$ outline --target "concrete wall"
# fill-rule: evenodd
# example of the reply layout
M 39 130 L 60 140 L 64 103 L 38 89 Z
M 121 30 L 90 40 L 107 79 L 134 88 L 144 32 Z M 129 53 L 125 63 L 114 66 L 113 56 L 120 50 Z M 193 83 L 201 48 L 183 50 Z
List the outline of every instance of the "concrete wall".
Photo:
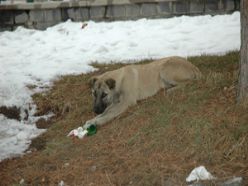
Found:
M 67 20 L 70 19 L 74 21 L 86 21 L 90 20 L 101 21 L 126 20 L 132 20 L 142 18 L 160 18 L 184 15 L 196 15 L 209 14 L 213 15 L 230 13 L 239 9 L 240 4 L 240 0 L 89 0 L 85 1 L 80 1 L 60 2 L 56 1 L 52 2 L 42 2 L 28 3 L 5 5 L 0 5 L 0 30 L 12 30 L 21 25 L 30 28 L 42 30 L 46 29 L 48 27 Z

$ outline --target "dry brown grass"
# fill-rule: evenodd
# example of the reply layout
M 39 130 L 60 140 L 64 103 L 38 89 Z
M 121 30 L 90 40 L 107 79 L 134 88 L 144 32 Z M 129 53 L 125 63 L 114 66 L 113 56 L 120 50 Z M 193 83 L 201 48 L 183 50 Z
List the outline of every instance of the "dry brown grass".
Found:
M 21 179 L 25 180 L 25 185 L 57 185 L 62 179 L 66 185 L 147 185 L 185 185 L 185 179 L 193 168 L 200 165 L 205 165 L 210 172 L 217 177 L 223 179 L 234 176 L 242 176 L 247 179 L 248 173 L 248 113 L 243 107 L 235 104 L 235 88 L 237 84 L 238 52 L 233 52 L 223 56 L 206 56 L 189 58 L 190 60 L 200 68 L 204 75 L 203 79 L 188 85 L 182 90 L 177 91 L 170 95 L 164 95 L 163 90 L 155 96 L 142 101 L 115 119 L 99 129 L 96 135 L 81 140 L 68 138 L 66 136 L 70 130 L 77 127 L 94 116 L 91 110 L 91 101 L 90 92 L 86 84 L 92 74 L 76 76 L 66 76 L 55 82 L 53 87 L 48 93 L 35 95 L 34 99 L 38 106 L 38 114 L 43 114 L 52 111 L 56 114 L 48 131 L 36 139 L 31 147 L 33 152 L 22 157 L 2 162 L 0 168 L 1 185 L 18 185 Z M 98 65 L 99 73 L 120 67 L 122 65 L 114 65 L 104 66 Z M 209 183 L 210 186 L 216 183 Z

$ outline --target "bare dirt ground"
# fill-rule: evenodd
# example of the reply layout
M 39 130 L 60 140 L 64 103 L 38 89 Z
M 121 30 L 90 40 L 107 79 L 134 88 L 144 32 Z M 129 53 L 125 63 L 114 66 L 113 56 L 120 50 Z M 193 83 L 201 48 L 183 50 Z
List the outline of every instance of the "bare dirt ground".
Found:
M 98 186 L 111 185 L 133 185 L 137 186 L 166 185 L 186 185 L 185 179 L 193 168 L 203 164 L 216 178 L 225 179 L 235 176 L 242 176 L 245 180 L 244 185 L 248 184 L 247 180 L 248 174 L 248 113 L 246 107 L 235 104 L 236 92 L 238 63 L 239 57 L 237 52 L 232 52 L 224 56 L 205 56 L 188 58 L 202 71 L 204 78 L 200 81 L 191 83 L 184 88 L 168 95 L 162 90 L 155 96 L 139 102 L 117 118 L 102 127 L 99 127 L 96 135 L 84 138 L 83 140 L 66 137 L 69 131 L 80 126 L 87 120 L 93 117 L 91 98 L 91 94 L 86 82 L 92 75 L 102 73 L 109 70 L 118 68 L 122 65 L 96 65 L 100 70 L 93 74 L 74 76 L 66 76 L 55 82 L 53 88 L 46 93 L 33 95 L 38 108 L 37 115 L 42 115 L 52 111 L 56 114 L 50 121 L 38 121 L 37 126 L 41 128 L 47 128 L 47 132 L 35 139 L 30 147 L 32 152 L 20 158 L 9 159 L 0 163 L 0 185 L 6 186 L 11 185 L 18 185 L 22 179 L 24 185 L 57 185 L 63 181 L 65 185 L 94 185 Z

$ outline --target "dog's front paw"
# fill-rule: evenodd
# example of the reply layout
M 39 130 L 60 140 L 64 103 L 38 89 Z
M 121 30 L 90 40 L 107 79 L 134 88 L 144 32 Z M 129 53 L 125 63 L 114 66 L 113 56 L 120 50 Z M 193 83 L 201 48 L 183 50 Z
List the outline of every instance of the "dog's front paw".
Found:
M 92 125 L 96 125 L 95 121 L 93 120 L 90 120 L 86 121 L 86 122 L 83 127 L 84 130 L 85 128 L 85 130 L 91 126 Z

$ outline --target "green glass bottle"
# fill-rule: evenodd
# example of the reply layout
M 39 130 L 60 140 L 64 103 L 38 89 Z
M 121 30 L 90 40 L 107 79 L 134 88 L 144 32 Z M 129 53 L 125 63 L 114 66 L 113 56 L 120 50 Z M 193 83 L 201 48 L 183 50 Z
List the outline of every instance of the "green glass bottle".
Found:
M 88 134 L 87 132 L 87 136 L 91 136 L 95 134 L 96 134 L 97 130 L 96 126 L 95 125 L 91 125 L 87 128 Z

